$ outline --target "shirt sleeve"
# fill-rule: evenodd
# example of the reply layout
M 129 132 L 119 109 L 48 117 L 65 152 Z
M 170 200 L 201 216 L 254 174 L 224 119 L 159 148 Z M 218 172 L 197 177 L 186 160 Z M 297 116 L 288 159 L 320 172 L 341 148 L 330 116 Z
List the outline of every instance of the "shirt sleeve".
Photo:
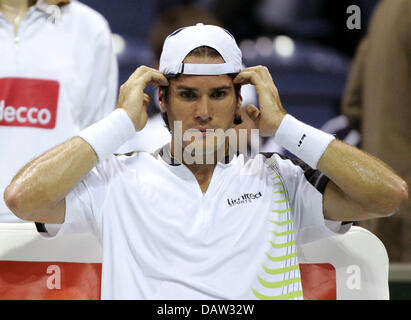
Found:
M 292 159 L 276 154 L 274 156 L 289 193 L 292 210 L 297 243 L 302 244 L 318 240 L 322 238 L 333 236 L 347 232 L 352 224 L 339 221 L 331 221 L 324 218 L 323 209 L 323 197 L 329 178 L 318 170 L 315 170 L 299 159 Z
M 66 205 L 65 218 L 63 224 L 48 224 L 36 223 L 36 228 L 42 237 L 48 239 L 67 234 L 84 233 L 93 233 L 97 238 L 101 240 L 102 210 L 110 188 L 111 164 L 113 160 L 114 156 L 113 156 L 102 163 L 98 165 L 82 180 L 75 187 L 66 197 Z

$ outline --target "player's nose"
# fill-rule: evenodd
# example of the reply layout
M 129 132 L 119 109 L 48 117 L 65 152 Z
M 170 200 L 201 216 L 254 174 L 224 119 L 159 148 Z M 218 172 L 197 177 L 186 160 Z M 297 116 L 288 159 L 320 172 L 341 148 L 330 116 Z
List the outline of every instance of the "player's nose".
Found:
M 210 111 L 210 103 L 209 98 L 207 95 L 203 95 L 196 105 L 195 113 L 194 118 L 195 116 L 196 120 L 203 121 L 208 121 L 212 119 L 212 117 Z

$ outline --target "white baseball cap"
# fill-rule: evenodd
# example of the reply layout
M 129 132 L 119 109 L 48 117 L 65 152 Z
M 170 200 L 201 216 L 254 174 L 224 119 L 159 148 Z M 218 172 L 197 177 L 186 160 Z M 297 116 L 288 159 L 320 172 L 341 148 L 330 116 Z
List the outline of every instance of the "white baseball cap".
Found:
M 164 43 L 162 53 L 160 58 L 159 71 L 166 76 L 174 76 L 179 74 L 194 75 L 211 75 L 232 74 L 239 73 L 243 69 L 242 62 L 242 54 L 233 36 L 226 30 L 218 26 L 210 25 L 206 25 L 199 23 L 194 26 L 187 27 L 178 29 L 168 36 Z M 186 56 L 193 50 L 202 46 L 207 46 L 213 48 L 221 55 L 225 62 L 218 64 L 188 64 L 183 62 Z

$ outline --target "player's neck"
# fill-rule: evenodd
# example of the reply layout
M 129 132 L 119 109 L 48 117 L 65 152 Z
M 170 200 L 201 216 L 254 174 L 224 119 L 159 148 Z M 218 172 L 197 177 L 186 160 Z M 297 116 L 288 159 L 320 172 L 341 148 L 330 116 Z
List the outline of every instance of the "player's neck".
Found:
M 187 165 L 188 169 L 192 172 L 196 179 L 203 193 L 205 193 L 207 190 L 211 180 L 211 178 L 215 168 L 215 164 L 206 164 L 200 165 L 195 164 L 191 165 Z
M 21 21 L 25 16 L 29 8 L 34 2 L 30 0 L 0 0 L 0 10 L 5 17 L 13 24 L 15 33 L 17 33 L 18 28 Z
M 225 152 L 216 152 L 211 156 L 212 162 L 210 160 L 210 156 L 204 155 L 200 156 L 196 156 L 192 154 L 185 154 L 185 151 L 175 152 L 174 148 L 175 146 L 172 140 L 170 144 L 170 156 L 176 160 L 180 163 L 184 164 L 193 174 L 196 178 L 203 193 L 205 193 L 208 187 L 217 162 L 223 160 L 217 158 L 217 154 L 222 154 L 224 159 Z M 187 163 L 186 159 L 195 160 Z M 200 161 L 200 163 L 197 162 Z

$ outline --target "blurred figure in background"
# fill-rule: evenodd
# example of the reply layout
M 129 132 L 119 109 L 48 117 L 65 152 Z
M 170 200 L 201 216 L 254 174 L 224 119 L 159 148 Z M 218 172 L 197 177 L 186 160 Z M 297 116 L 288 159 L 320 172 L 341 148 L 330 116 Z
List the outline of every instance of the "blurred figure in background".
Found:
M 410 124 L 411 116 L 411 0 L 383 0 L 377 6 L 373 14 L 367 34 L 358 47 L 347 86 L 343 102 L 343 113 L 348 119 L 351 127 L 361 132 L 362 146 L 364 150 L 381 159 L 389 165 L 411 185 L 411 128 Z M 386 247 L 391 261 L 406 262 L 411 262 L 411 198 L 406 203 L 398 213 L 392 217 L 371 220 L 359 224 L 367 228 L 379 237 Z
M 107 22 L 101 15 L 78 1 L 62 0 L 0 0 L 0 161 L 1 165 L 0 178 L 0 190 L 2 194 L 12 178 L 23 165 L 51 147 L 64 141 L 75 133 L 104 117 L 112 111 L 116 104 L 118 73 L 117 63 L 111 45 L 111 33 Z M 0 222 L 23 222 L 9 211 L 2 196 L 0 202 Z

